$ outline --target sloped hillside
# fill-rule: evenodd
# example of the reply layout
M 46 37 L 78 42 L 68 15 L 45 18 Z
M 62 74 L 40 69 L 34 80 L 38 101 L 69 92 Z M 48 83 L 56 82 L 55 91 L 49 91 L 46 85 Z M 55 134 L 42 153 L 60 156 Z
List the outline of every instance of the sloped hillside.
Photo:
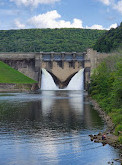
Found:
M 116 29 L 112 29 L 103 34 L 97 41 L 93 48 L 99 52 L 106 52 L 106 53 L 114 50 L 119 47 L 122 47 L 122 24 L 121 22 L 120 27 L 119 25 Z
M 69 28 L 64 28 L 62 29 L 32 29 L 12 30 L 0 30 L 0 52 L 38 52 L 42 51 L 46 52 L 51 51 L 59 52 L 64 51 L 69 52 L 74 51 L 78 52 L 82 52 L 88 48 L 93 47 L 93 46 L 98 38 L 105 33 L 105 30 L 98 30 Z

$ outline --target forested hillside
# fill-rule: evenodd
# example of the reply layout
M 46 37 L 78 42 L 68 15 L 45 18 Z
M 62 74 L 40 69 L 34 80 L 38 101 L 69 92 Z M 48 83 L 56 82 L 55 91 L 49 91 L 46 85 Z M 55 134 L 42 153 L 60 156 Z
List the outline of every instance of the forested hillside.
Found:
M 105 33 L 105 30 L 98 30 L 82 29 L 78 29 L 72 28 L 70 29 L 64 28 L 62 29 L 33 29 L 13 30 L 1 30 L 0 33 L 0 52 L 35 52 L 46 51 L 44 52 L 53 51 L 58 52 L 63 51 L 67 51 L 71 52 L 72 51 L 81 52 L 85 50 L 87 49 L 85 48 L 93 47 L 93 46 L 98 38 Z
M 99 52 L 106 52 L 106 53 L 114 50 L 119 47 L 122 47 L 122 21 L 120 25 L 120 27 L 119 25 L 116 29 L 112 29 L 108 31 L 101 36 L 96 43 L 93 48 Z

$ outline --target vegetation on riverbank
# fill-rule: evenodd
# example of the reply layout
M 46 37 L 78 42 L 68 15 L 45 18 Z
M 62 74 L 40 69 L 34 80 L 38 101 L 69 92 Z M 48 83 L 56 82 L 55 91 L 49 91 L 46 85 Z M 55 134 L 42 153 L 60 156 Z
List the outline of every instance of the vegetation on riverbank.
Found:
M 37 83 L 37 82 L 28 77 L 16 70 L 12 68 L 6 64 L 1 61 L 0 62 L 0 83 L 8 83 L 23 84 L 30 84 Z
M 0 52 L 39 52 L 41 51 L 48 52 L 52 51 L 59 52 L 63 51 L 70 52 L 74 51 L 81 52 L 85 51 L 88 48 L 93 47 L 93 46 L 96 42 L 98 38 L 106 32 L 106 30 L 98 30 L 88 29 L 68 28 L 62 28 L 60 29 L 31 29 L 11 30 L 0 30 Z
M 91 77 L 90 93 L 93 99 L 94 99 L 98 102 L 100 106 L 111 118 L 115 126 L 115 135 L 119 135 L 119 140 L 121 144 L 122 142 L 122 54 L 122 49 L 118 49 L 120 50 L 117 52 L 116 51 L 116 55 L 110 56 L 105 59 L 104 60 L 93 72 L 92 76 Z
M 105 32 L 107 33 L 105 33 L 98 39 L 96 43 L 93 47 L 93 48 L 99 52 L 108 52 L 112 51 L 121 46 L 122 49 L 122 21 L 120 25 L 121 26 L 116 27 L 118 28 L 113 29 L 113 28 L 108 31 Z

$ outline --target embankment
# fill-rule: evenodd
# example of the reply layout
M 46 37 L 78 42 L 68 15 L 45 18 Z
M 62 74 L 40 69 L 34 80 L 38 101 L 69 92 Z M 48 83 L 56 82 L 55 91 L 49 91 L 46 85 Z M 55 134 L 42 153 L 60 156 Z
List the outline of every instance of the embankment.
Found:
M 38 83 L 34 80 L 28 77 L 16 70 L 12 68 L 8 65 L 1 61 L 0 62 L 0 92 L 13 92 L 30 91 L 36 90 L 40 87 L 38 87 Z
M 94 109 L 99 112 L 100 117 L 104 120 L 107 125 L 107 127 L 105 131 L 103 132 L 101 132 L 96 135 L 89 135 L 91 140 L 92 141 L 96 143 L 102 143 L 103 145 L 103 146 L 107 144 L 108 144 L 120 150 L 120 159 L 116 159 L 114 160 L 120 163 L 122 163 L 122 145 L 118 140 L 119 136 L 118 136 L 114 134 L 115 130 L 115 125 L 112 121 L 111 117 L 108 115 L 107 114 L 99 105 L 97 102 L 98 101 L 96 101 L 90 97 L 89 97 Z M 102 138 L 103 134 L 105 138 L 103 140 Z
M 31 84 L 22 84 L 8 83 L 0 83 L 0 92 L 19 92 L 30 91 L 34 91 L 38 89 L 39 89 L 38 84 L 37 83 Z

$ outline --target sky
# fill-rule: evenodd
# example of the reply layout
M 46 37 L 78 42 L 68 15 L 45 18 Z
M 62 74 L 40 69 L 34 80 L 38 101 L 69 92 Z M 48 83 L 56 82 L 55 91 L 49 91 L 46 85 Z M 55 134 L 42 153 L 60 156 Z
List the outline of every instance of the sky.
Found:
M 115 28 L 121 23 L 122 19 L 122 0 L 0 0 L 0 30 L 19 29 L 41 28 L 76 28 L 97 29 L 106 29 Z

